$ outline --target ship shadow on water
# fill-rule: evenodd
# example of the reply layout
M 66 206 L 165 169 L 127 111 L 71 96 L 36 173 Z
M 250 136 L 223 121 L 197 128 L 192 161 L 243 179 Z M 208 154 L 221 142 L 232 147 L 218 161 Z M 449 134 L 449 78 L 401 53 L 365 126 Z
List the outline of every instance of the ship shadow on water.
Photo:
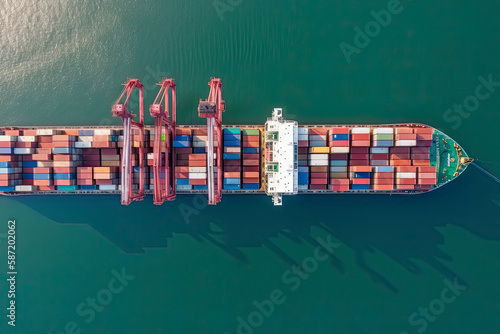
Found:
M 498 189 L 476 170 L 468 171 L 458 179 L 442 188 L 424 195 L 396 196 L 374 195 L 309 195 L 285 197 L 283 207 L 273 207 L 269 197 L 252 195 L 240 196 L 223 196 L 223 202 L 214 207 L 203 207 L 194 200 L 194 196 L 179 196 L 175 202 L 154 207 L 150 196 L 142 202 L 136 202 L 126 207 L 119 205 L 119 196 L 93 196 L 19 197 L 14 198 L 55 222 L 62 224 L 87 224 L 126 253 L 144 253 L 149 248 L 167 248 L 169 240 L 177 234 L 189 235 L 197 242 L 209 244 L 219 248 L 238 261 L 245 263 L 250 262 L 244 251 L 249 247 L 264 247 L 271 254 L 288 265 L 300 265 L 302 258 L 295 258 L 277 245 L 276 238 L 285 238 L 298 245 L 309 245 L 312 249 L 322 246 L 311 233 L 313 228 L 320 229 L 354 251 L 357 264 L 371 280 L 396 293 L 398 289 L 384 273 L 382 269 L 370 264 L 367 255 L 381 252 L 413 274 L 419 275 L 422 271 L 417 262 L 424 263 L 432 267 L 450 280 L 457 278 L 463 284 L 467 284 L 459 275 L 449 268 L 448 263 L 458 260 L 443 250 L 446 240 L 439 230 L 448 225 L 457 226 L 479 237 L 490 240 L 500 240 L 500 225 L 497 219 L 500 207 L 495 201 L 498 197 Z M 343 260 L 333 253 L 329 261 L 339 274 L 345 273 Z M 491 189 L 482 192 L 473 189 Z

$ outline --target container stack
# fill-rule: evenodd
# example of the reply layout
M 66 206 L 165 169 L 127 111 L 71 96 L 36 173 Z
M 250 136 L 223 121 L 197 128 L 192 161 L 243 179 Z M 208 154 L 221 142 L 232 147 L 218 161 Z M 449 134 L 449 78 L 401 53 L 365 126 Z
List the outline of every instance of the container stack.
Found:
M 334 128 L 330 130 L 329 138 L 330 156 L 329 179 L 330 177 L 329 185 L 329 189 L 333 191 L 348 191 L 349 187 L 348 164 L 350 148 L 350 141 L 349 128 L 342 128 Z
M 327 141 L 328 129 L 324 128 L 309 128 L 309 152 L 308 159 L 310 170 L 310 184 L 309 189 L 320 190 L 327 190 L 328 180 L 329 155 L 330 149 Z
M 417 146 L 416 134 L 413 133 L 413 129 L 408 127 L 397 127 L 396 129 L 395 142 L 395 146 L 396 146 L 408 147 Z
M 351 166 L 350 168 L 351 190 L 369 190 L 370 186 L 372 170 L 372 166 Z
M 386 191 L 394 189 L 394 166 L 374 166 L 373 182 L 372 189 L 377 190 L 386 190 Z
M 411 158 L 413 166 L 429 166 L 430 164 L 430 147 L 411 147 Z M 417 139 L 417 145 L 419 141 Z
M 119 178 L 118 167 L 99 166 L 101 167 L 93 167 L 93 179 L 95 180 L 95 184 L 98 185 L 99 190 L 118 190 Z
M 437 180 L 437 174 L 436 167 L 434 166 L 419 166 L 421 167 L 417 167 L 418 173 L 418 182 L 417 189 L 428 190 L 428 189 L 432 189 L 435 184 L 436 186 Z
M 370 165 L 375 166 L 389 166 L 390 164 L 390 157 L 389 152 L 390 148 L 388 147 L 371 147 L 370 150 Z
M 392 147 L 389 149 L 390 165 L 393 166 L 411 166 L 412 164 L 410 152 L 410 147 Z
M 356 127 L 351 129 L 351 147 L 349 163 L 350 166 L 369 166 L 370 164 L 369 154 L 370 146 L 371 141 L 370 140 L 371 135 L 370 132 L 370 128 L 362 127 Z
M 194 153 L 207 153 L 206 149 L 208 138 L 208 133 L 206 129 L 193 129 L 193 138 L 192 142 L 193 150 Z M 215 143 L 214 141 L 214 146 L 216 147 Z
M 260 186 L 260 131 L 257 129 L 242 129 L 243 159 L 243 168 L 242 189 L 247 190 L 258 190 Z
M 393 146 L 394 142 L 394 129 L 392 128 L 377 128 L 373 130 L 373 147 L 389 147 Z
M 189 175 L 189 155 L 193 153 L 192 142 L 192 130 L 188 128 L 182 128 L 180 129 L 176 129 L 176 135 L 173 142 L 173 147 L 175 148 L 176 158 L 175 178 L 176 186 L 176 190 L 192 190 L 194 186 L 190 184 Z M 165 173 L 163 172 L 160 176 L 161 179 L 165 178 Z
M 94 134 L 94 130 L 79 130 L 78 133 L 78 137 L 76 142 L 75 143 L 75 148 L 88 149 L 92 148 L 93 139 Z
M 396 189 L 405 190 L 410 189 L 410 190 L 414 189 L 417 182 L 417 167 L 413 166 L 401 166 L 396 168 Z
M 241 129 L 237 128 L 224 128 L 223 133 L 224 146 L 223 163 L 224 175 L 223 188 L 229 190 L 237 190 L 241 189 L 241 179 L 242 175 L 241 170 L 242 163 L 241 156 Z
M 189 154 L 188 159 L 189 162 L 188 171 L 189 184 L 193 186 L 193 189 L 198 190 L 207 190 L 207 153 L 192 153 L 194 154 Z M 186 176 L 184 172 L 182 176 Z
M 91 167 L 77 167 L 77 185 L 83 190 L 98 190 L 98 186 L 96 184 L 95 186 L 95 181 L 93 175 L 93 168 Z
M 98 167 L 101 165 L 101 161 L 100 150 L 97 148 L 85 148 L 83 149 L 82 150 L 82 157 L 83 159 L 82 166 L 87 167 Z
M 308 190 L 309 186 L 310 173 L 308 165 L 308 149 L 309 143 L 308 132 L 308 128 L 299 127 L 298 130 L 298 190 Z
M 81 164 L 81 154 L 79 154 L 81 150 L 75 148 L 76 135 L 65 133 L 64 134 L 52 136 L 53 170 L 54 185 L 56 186 L 57 190 L 64 191 L 78 190 L 76 168 Z
M 18 133 L 7 135 L 4 130 L 0 135 L 0 191 L 15 191 L 16 186 L 21 185 L 22 162 L 19 155 L 14 155 L 14 150 L 17 141 Z
M 416 138 L 417 142 L 416 143 L 418 147 L 428 147 L 432 146 L 434 129 L 426 127 L 427 128 L 414 128 L 413 131 L 415 135 L 416 133 Z

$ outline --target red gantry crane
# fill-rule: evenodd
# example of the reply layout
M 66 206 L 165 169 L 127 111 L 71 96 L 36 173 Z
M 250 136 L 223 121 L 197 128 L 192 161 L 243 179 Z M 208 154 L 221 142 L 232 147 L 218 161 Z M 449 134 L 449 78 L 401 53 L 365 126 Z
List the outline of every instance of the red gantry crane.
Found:
M 124 126 L 123 135 L 123 149 L 121 167 L 121 204 L 128 205 L 133 201 L 142 201 L 145 195 L 144 188 L 144 125 L 143 102 L 143 84 L 137 79 L 128 79 L 122 93 L 113 106 L 111 111 L 114 117 L 121 117 Z M 138 193 L 134 193 L 132 189 L 132 167 L 131 163 L 132 149 L 132 143 L 131 128 L 133 127 L 139 129 L 139 140 L 140 144 L 138 149 L 139 157 L 139 170 L 140 176 Z M 139 122 L 132 120 L 137 115 L 128 113 L 128 103 L 132 92 L 136 87 L 139 91 Z M 122 104 L 121 101 L 126 93 L 126 98 Z
M 176 196 L 175 173 L 175 151 L 171 143 L 176 134 L 176 86 L 173 79 L 165 78 L 157 85 L 161 86 L 160 90 L 154 102 L 149 109 L 150 113 L 155 119 L 154 163 L 153 167 L 154 183 L 154 204 L 160 205 L 167 201 L 174 201 Z M 165 164 L 162 166 L 161 146 L 163 125 L 165 130 Z M 164 169 L 165 176 L 163 180 L 159 177 L 162 169 Z M 169 110 L 169 100 L 171 103 L 171 116 Z M 169 92 L 171 92 L 171 99 L 169 99 Z
M 225 101 L 222 100 L 221 91 L 221 80 L 218 78 L 211 78 L 209 83 L 210 89 L 208 99 L 204 101 L 200 100 L 198 108 L 199 117 L 207 118 L 207 160 L 207 174 L 208 196 L 208 205 L 215 205 L 221 201 L 222 177 L 221 160 L 222 162 L 222 112 L 225 111 Z M 217 184 L 215 184 L 214 176 L 215 172 L 214 163 L 214 134 L 216 135 L 218 144 L 217 149 Z

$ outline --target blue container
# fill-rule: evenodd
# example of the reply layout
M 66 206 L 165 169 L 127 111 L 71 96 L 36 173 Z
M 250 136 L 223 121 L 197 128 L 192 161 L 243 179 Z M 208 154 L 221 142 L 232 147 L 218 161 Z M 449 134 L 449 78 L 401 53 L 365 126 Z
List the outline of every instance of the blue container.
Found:
M 370 172 L 354 172 L 354 178 L 370 178 L 371 174 Z
M 389 147 L 393 146 L 393 141 L 391 140 L 377 140 L 373 142 L 373 147 Z
M 243 153 L 254 154 L 259 153 L 259 148 L 247 147 L 243 147 Z
M 116 136 L 110 136 L 109 140 L 112 142 L 114 142 L 118 141 L 118 137 Z
M 52 149 L 53 154 L 75 154 L 76 151 L 74 147 L 66 147 L 64 148 L 58 147 Z
M 0 148 L 0 154 L 12 154 L 14 152 L 14 148 Z
M 54 173 L 54 179 L 76 179 L 76 174 L 74 173 Z
M 195 190 L 207 190 L 208 188 L 208 186 L 206 185 L 194 185 L 193 188 Z
M 351 187 L 352 190 L 368 190 L 370 189 L 370 185 L 356 184 L 352 184 Z
M 78 185 L 59 185 L 58 187 L 57 185 L 57 190 L 62 191 L 72 191 L 80 189 Z
M 237 185 L 241 184 L 241 179 L 239 178 L 224 178 L 224 185 Z
M 33 174 L 34 179 L 37 180 L 50 180 L 52 174 Z
M 239 184 L 225 184 L 223 187 L 223 189 L 230 190 L 239 190 L 241 189 L 241 185 Z
M 11 174 L 15 172 L 15 168 L 0 168 L 0 174 Z
M 176 184 L 179 185 L 189 185 L 189 179 L 176 179 Z
M 394 171 L 393 166 L 376 166 L 375 169 L 376 172 L 392 172 Z
M 241 141 L 224 141 L 224 146 L 231 147 L 237 147 L 241 146 Z
M 309 173 L 309 167 L 298 167 L 298 172 L 301 173 Z
M 175 138 L 176 141 L 190 141 L 192 140 L 192 136 L 188 135 L 176 135 Z
M 224 141 L 240 141 L 241 139 L 241 135 L 239 134 L 224 134 Z
M 10 162 L 0 162 L 0 168 L 6 168 L 11 167 L 12 163 Z
M 191 147 L 191 142 L 189 141 L 182 141 L 174 140 L 173 143 L 173 147 Z
M 236 160 L 240 159 L 240 156 L 242 156 L 238 153 L 224 153 L 223 155 L 223 159 L 226 160 Z
M 347 166 L 347 160 L 331 160 L 330 162 L 330 166 Z
M 332 134 L 331 137 L 332 140 L 349 140 L 349 135 L 347 134 Z
M 0 191 L 7 191 L 5 192 L 15 191 L 15 186 L 0 186 Z
M 93 136 L 94 134 L 94 130 L 79 130 L 79 136 Z
M 38 162 L 36 161 L 24 161 L 23 163 L 23 167 L 36 167 L 38 166 Z
M 299 173 L 298 176 L 298 184 L 301 185 L 307 185 L 309 182 L 309 174 L 307 173 Z
M 194 153 L 206 153 L 206 148 L 204 147 L 194 147 Z
M 34 179 L 34 174 L 32 173 L 23 173 L 23 179 L 32 180 Z
M 239 134 L 241 133 L 241 129 L 239 128 L 224 128 L 223 131 L 224 135 L 229 134 Z
M 246 190 L 259 190 L 259 184 L 257 183 L 244 183 L 243 185 L 243 189 Z
M 80 189 L 83 190 L 99 190 L 98 185 L 80 185 Z

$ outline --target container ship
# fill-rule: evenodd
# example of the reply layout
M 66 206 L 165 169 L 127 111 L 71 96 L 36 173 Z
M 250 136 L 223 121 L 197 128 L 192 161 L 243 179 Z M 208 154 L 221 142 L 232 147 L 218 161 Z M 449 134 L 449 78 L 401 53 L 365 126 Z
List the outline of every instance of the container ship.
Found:
M 125 84 L 125 89 L 112 108 L 113 115 L 122 119 L 123 126 L 0 127 L 0 193 L 4 195 L 121 194 L 121 203 L 126 205 L 152 195 L 155 205 L 174 200 L 178 194 L 206 194 L 211 206 L 221 201 L 222 194 L 267 194 L 275 205 L 282 205 L 283 195 L 308 194 L 420 194 L 437 189 L 459 176 L 473 160 L 452 138 L 430 126 L 412 123 L 375 125 L 301 125 L 284 117 L 280 108 L 274 109 L 264 125 L 222 125 L 222 113 L 226 108 L 221 96 L 221 80 L 213 78 L 209 81 L 210 91 L 208 99 L 200 101 L 198 108 L 199 117 L 206 118 L 207 125 L 176 125 L 175 82 L 165 77 L 159 84 L 161 90 L 149 110 L 155 121 L 154 125 L 144 125 L 142 85 L 138 79 L 129 79 Z M 128 103 L 133 89 L 139 89 L 139 116 L 128 113 Z

